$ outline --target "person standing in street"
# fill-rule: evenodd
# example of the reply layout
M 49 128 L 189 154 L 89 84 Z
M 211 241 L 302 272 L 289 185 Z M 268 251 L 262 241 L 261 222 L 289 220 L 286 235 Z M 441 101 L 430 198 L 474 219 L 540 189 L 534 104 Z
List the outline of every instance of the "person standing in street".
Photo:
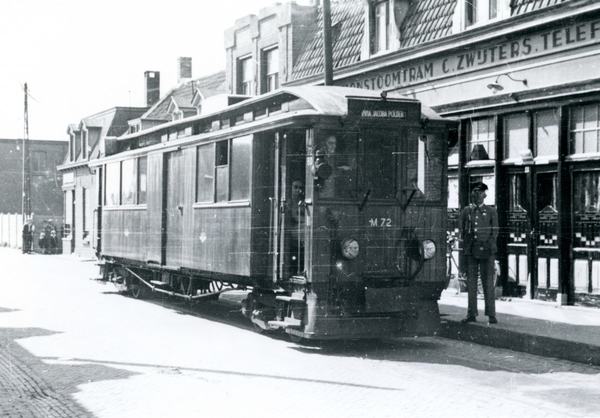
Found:
M 33 235 L 35 227 L 30 217 L 23 226 L 22 233 L 22 253 L 25 254 L 31 252 L 32 248 L 33 239 Z
M 485 308 L 485 314 L 489 319 L 490 324 L 497 323 L 495 308 L 495 256 L 497 252 L 498 222 L 497 212 L 493 207 L 483 204 L 488 187 L 482 182 L 478 182 L 472 185 L 471 198 L 471 204 L 463 209 L 461 216 L 461 234 L 463 241 L 467 275 L 468 309 L 467 316 L 460 322 L 464 323 L 475 322 L 478 314 L 477 303 L 477 290 L 478 278 L 481 278 L 484 296 Z

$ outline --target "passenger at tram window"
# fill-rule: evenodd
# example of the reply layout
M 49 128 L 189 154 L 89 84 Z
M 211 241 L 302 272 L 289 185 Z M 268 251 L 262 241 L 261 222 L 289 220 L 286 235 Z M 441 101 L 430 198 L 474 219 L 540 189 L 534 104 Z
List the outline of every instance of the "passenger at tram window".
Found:
M 320 154 L 331 168 L 331 175 L 321 185 L 321 195 L 324 197 L 345 197 L 347 191 L 342 189 L 350 186 L 351 182 L 349 176 L 350 172 L 355 168 L 353 163 L 344 155 L 338 151 L 338 141 L 335 135 L 329 135 L 323 143 L 317 147 L 316 153 Z M 336 179 L 340 177 L 349 177 L 343 182 L 337 182 Z
M 304 236 L 305 214 L 305 209 L 303 205 L 304 193 L 304 181 L 297 179 L 292 182 L 291 193 L 291 198 L 287 202 L 287 213 L 290 219 L 289 226 L 289 245 L 292 275 L 300 272 L 304 264 Z

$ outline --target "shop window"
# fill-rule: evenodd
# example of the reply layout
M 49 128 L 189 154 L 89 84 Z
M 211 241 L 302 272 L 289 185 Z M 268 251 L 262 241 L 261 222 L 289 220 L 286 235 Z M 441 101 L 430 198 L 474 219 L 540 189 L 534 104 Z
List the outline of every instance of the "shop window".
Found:
M 495 159 L 495 141 L 496 139 L 494 127 L 494 118 L 484 118 L 486 119 L 472 120 L 471 122 L 467 127 L 468 142 L 469 146 L 469 161 L 490 160 Z
M 252 144 L 252 136 L 245 136 L 198 147 L 197 162 L 197 181 L 196 202 L 201 203 L 206 203 L 250 200 L 250 187 Z
M 120 162 L 116 162 L 114 163 L 110 163 L 106 165 L 105 186 L 105 204 L 110 206 L 119 205 L 120 203 Z
M 536 112 L 534 116 L 535 120 L 535 142 L 534 151 L 536 157 L 545 156 L 558 156 L 559 132 L 558 115 L 555 109 L 546 111 Z
M 521 158 L 523 152 L 529 150 L 529 116 L 526 114 L 510 115 L 504 119 L 504 128 L 506 144 L 506 152 L 505 157 L 509 159 L 517 158 Z
M 249 95 L 253 94 L 254 71 L 252 57 L 246 57 L 248 58 L 238 59 L 238 94 Z
M 600 171 L 593 171 L 591 172 L 579 172 L 574 175 L 573 205 L 574 219 L 574 247 L 600 248 Z
M 371 53 L 375 54 L 389 50 L 390 36 L 390 10 L 388 1 L 382 1 L 373 4 L 371 23 Z
M 600 152 L 599 139 L 600 128 L 599 123 L 599 105 L 595 104 L 571 109 L 570 116 L 570 145 L 572 154 L 576 154 L 595 153 Z
M 263 93 L 273 91 L 279 88 L 279 53 L 278 48 L 274 48 L 267 50 L 263 51 L 263 66 L 262 64 L 263 72 Z

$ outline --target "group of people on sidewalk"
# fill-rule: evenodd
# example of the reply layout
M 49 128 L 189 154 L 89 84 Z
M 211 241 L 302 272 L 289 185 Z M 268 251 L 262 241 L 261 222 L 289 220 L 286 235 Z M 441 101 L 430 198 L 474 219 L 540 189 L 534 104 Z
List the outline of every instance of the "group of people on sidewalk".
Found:
M 42 254 L 56 254 L 58 246 L 58 239 L 56 233 L 56 229 L 51 222 L 44 220 L 42 229 L 39 235 L 38 244 L 40 250 Z M 33 246 L 35 227 L 31 218 L 29 218 L 23 226 L 22 235 L 22 251 L 24 255 L 33 251 Z

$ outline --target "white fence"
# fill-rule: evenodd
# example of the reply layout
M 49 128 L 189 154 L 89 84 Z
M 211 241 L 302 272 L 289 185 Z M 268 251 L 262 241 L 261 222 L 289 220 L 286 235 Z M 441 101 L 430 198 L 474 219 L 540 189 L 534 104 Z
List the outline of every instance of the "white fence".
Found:
M 4 247 L 17 248 L 22 248 L 22 234 L 23 220 L 21 214 L 0 214 L 0 245 Z

